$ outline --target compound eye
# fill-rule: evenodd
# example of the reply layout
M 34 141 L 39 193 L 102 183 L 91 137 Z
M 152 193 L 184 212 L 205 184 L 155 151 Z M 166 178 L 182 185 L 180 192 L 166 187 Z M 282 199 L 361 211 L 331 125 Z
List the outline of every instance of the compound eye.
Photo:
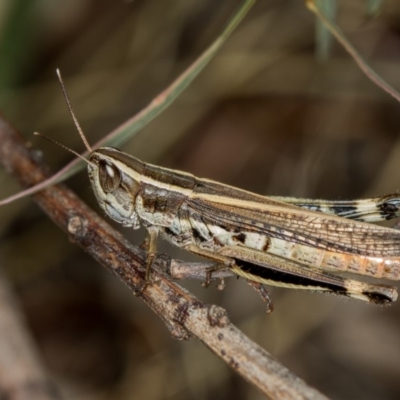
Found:
M 115 191 L 119 187 L 121 180 L 121 174 L 118 168 L 114 165 L 101 160 L 99 163 L 99 181 L 102 188 L 105 193 L 109 193 Z

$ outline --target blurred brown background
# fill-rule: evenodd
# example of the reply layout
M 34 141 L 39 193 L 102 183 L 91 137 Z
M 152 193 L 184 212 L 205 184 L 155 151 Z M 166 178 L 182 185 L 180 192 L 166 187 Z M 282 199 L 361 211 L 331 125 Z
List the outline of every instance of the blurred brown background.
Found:
M 325 62 L 316 57 L 315 19 L 299 0 L 260 0 L 212 62 L 177 101 L 122 149 L 146 161 L 187 171 L 263 194 L 338 199 L 378 195 L 398 191 L 400 178 L 399 161 L 400 105 L 370 82 L 336 42 Z M 92 144 L 145 106 L 190 64 L 215 38 L 240 2 L 139 0 L 135 1 L 77 0 L 1 0 L 0 5 L 0 111 L 42 154 L 55 171 L 72 159 L 69 153 L 31 135 L 33 131 L 41 132 L 80 152 L 83 147 L 66 108 L 54 70 L 60 67 L 78 118 Z M 47 370 L 66 399 L 256 399 L 262 397 L 196 340 L 176 342 L 158 319 L 116 279 L 89 258 L 60 232 L 28 198 L 0 209 L 1 266 L 12 283 Z M 298 375 L 330 397 L 344 399 L 400 399 L 400 302 L 390 307 L 379 307 L 337 297 L 271 288 L 276 310 L 270 317 L 264 314 L 264 304 L 243 280 L 231 279 L 222 293 L 213 287 L 204 290 L 198 282 L 184 282 L 202 301 L 224 306 L 235 324 Z M 400 7 L 396 1 L 386 2 L 379 15 L 367 19 L 364 0 L 350 2 L 338 1 L 338 22 L 350 40 L 377 71 L 395 87 L 400 90 Z M 67 181 L 94 208 L 98 210 L 85 172 Z M 13 180 L 0 170 L 0 198 L 20 190 Z M 160 242 L 160 250 L 178 258 L 191 259 L 189 255 Z M 144 233 L 120 228 L 135 244 L 143 241 Z

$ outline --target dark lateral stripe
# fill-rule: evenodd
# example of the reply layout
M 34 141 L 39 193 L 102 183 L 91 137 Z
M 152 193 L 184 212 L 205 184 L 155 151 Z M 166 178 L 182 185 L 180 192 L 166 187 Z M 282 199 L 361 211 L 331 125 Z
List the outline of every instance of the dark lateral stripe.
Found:
M 154 180 L 155 181 L 165 183 L 171 186 L 176 188 L 175 190 L 179 191 L 179 189 L 193 189 L 195 186 L 195 177 L 189 174 L 181 173 L 179 171 L 173 170 L 166 168 L 164 168 L 149 164 L 146 164 L 143 173 L 146 176 Z M 174 188 L 171 189 L 174 190 Z
M 312 288 L 315 287 L 318 291 L 318 287 L 322 287 L 328 290 L 336 293 L 345 295 L 347 294 L 347 290 L 344 286 L 336 285 L 332 283 L 323 282 L 319 281 L 303 276 L 294 275 L 290 274 L 280 271 L 250 263 L 245 261 L 241 260 L 235 258 L 235 262 L 241 269 L 247 273 L 252 275 L 258 277 L 268 280 L 279 282 L 286 284 Z
M 380 305 L 391 303 L 393 300 L 394 299 L 389 296 L 384 294 L 384 293 L 377 291 L 371 291 L 367 292 L 363 292 L 362 294 L 368 297 L 368 298 L 372 303 Z
M 342 206 L 344 205 L 338 206 L 333 205 L 329 207 L 331 211 L 335 214 L 339 216 L 342 216 L 350 213 L 351 215 L 354 214 L 358 214 L 357 211 L 358 210 L 357 206 L 345 205 L 346 206 Z
M 320 281 L 304 276 L 300 276 L 287 273 L 269 268 L 264 267 L 241 260 L 235 258 L 236 264 L 245 272 L 256 277 L 281 283 L 306 288 L 313 290 L 320 291 L 320 288 L 324 288 L 325 291 L 340 295 L 352 297 L 356 294 L 349 291 L 344 285 L 344 279 L 343 281 L 343 285 Z M 381 305 L 390 303 L 394 300 L 389 294 L 384 292 L 387 287 L 382 287 L 381 291 L 378 286 L 371 286 L 371 290 L 358 293 L 365 296 L 370 302 Z M 335 276 L 335 279 L 342 280 L 342 278 Z
M 344 286 L 336 285 L 332 283 L 318 281 L 304 276 L 294 275 L 284 272 L 254 264 L 235 258 L 236 265 L 240 267 L 244 271 L 251 275 L 257 276 L 263 279 L 279 282 L 289 285 L 293 285 L 314 288 L 322 287 L 332 292 L 346 295 L 347 290 Z

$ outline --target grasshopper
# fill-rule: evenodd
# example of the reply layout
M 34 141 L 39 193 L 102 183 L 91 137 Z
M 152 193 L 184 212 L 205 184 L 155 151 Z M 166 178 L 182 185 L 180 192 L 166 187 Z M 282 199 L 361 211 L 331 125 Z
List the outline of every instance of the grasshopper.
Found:
M 149 233 L 147 264 L 147 279 L 155 255 L 159 236 L 179 247 L 206 258 L 248 280 L 256 283 L 342 295 L 378 304 L 387 304 L 397 299 L 396 288 L 387 285 L 367 283 L 343 277 L 334 273 L 347 273 L 391 280 L 400 280 L 400 231 L 366 223 L 400 216 L 400 197 L 396 194 L 372 199 L 335 202 L 320 201 L 282 197 L 266 197 L 210 180 L 196 177 L 188 173 L 149 164 L 111 147 L 91 149 L 74 114 L 59 72 L 59 78 L 68 107 L 80 135 L 90 154 L 87 160 L 89 176 L 92 188 L 100 206 L 109 217 L 127 227 L 138 229 L 142 224 Z

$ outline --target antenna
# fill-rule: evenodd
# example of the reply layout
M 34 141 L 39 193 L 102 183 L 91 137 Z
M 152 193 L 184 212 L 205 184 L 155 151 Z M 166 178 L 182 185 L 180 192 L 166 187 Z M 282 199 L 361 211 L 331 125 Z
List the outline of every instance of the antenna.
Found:
M 79 134 L 81 137 L 87 150 L 91 153 L 93 151 L 90 146 L 76 117 L 70 102 L 64 83 L 59 69 L 57 67 L 56 72 L 59 80 L 64 96 L 66 102 L 69 110 L 74 122 Z M 38 135 L 43 137 L 55 143 L 76 154 L 75 152 L 56 142 L 42 135 L 38 134 Z
M 90 165 L 95 166 L 94 164 L 84 157 L 78 153 L 64 145 L 55 140 L 37 132 L 34 132 L 34 135 L 37 136 L 41 137 L 47 140 L 52 143 L 57 145 L 71 153 L 78 157 Z

